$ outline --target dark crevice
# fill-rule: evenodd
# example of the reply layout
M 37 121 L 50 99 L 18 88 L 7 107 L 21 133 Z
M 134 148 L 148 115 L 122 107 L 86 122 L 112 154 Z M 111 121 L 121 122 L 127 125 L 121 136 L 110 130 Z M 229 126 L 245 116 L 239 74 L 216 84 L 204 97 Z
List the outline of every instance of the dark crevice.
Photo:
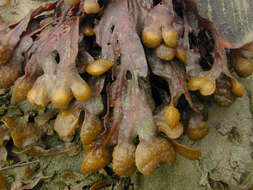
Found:
M 160 1 L 162 0 L 154 0 L 153 2 L 154 6 L 162 2 Z
M 115 27 L 114 24 L 111 28 L 111 33 L 113 33 Z
M 126 78 L 127 80 L 131 80 L 132 79 L 132 75 L 130 71 L 127 71 L 126 74 Z
M 166 96 L 168 96 L 169 92 L 169 87 L 167 81 L 163 79 L 162 78 L 157 76 L 158 75 L 151 74 L 150 77 L 151 88 L 152 96 L 154 100 L 156 107 L 164 103 L 164 100 L 163 95 Z
M 53 53 L 55 56 L 55 60 L 58 65 L 60 62 L 60 56 L 58 52 L 56 51 L 53 52 Z

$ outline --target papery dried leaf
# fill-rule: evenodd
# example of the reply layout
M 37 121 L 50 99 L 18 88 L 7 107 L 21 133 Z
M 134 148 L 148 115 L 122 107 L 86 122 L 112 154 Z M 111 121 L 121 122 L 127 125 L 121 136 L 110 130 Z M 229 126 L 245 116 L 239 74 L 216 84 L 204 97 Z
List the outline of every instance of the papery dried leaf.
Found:
M 39 139 L 39 135 L 37 130 L 36 129 L 33 124 L 32 125 L 31 123 L 24 126 L 18 126 L 13 129 L 11 129 L 12 138 L 14 142 L 14 144 L 18 147 L 23 147 L 31 144 L 35 142 Z
M 90 185 L 92 184 L 87 184 L 87 182 L 81 182 L 81 183 L 74 185 L 71 190 L 83 190 L 83 188 L 89 185 Z
M 0 161 L 6 161 L 7 159 L 8 152 L 7 152 L 6 148 L 2 146 L 1 148 L 0 146 Z
M 101 180 L 94 183 L 93 184 L 93 185 L 86 182 L 81 182 L 81 183 L 76 185 L 71 188 L 71 190 L 83 190 L 84 187 L 90 185 L 91 185 L 90 190 L 98 190 L 102 188 L 111 184 L 113 182 L 110 180 L 102 180 L 101 178 Z
M 10 131 L 6 126 L 2 125 L 0 125 L 0 147 L 2 147 L 5 140 L 6 141 L 10 139 L 10 135 L 11 135 Z
M 7 127 L 8 127 L 11 132 L 11 136 L 16 147 L 23 147 L 31 144 L 35 142 L 39 139 L 39 133 L 35 127 L 32 123 L 29 123 L 21 125 L 16 123 L 16 121 L 9 117 L 6 116 L 2 118 L 1 121 L 3 121 L 6 126 Z
M 8 190 L 5 178 L 0 170 L 0 189 L 3 190 Z
M 67 171 L 63 171 L 60 175 L 65 184 L 71 187 L 71 190 L 82 190 L 84 186 L 90 186 L 98 181 L 103 180 L 104 178 L 104 176 L 97 173 L 97 175 L 86 175 L 76 172 L 68 170 Z
M 51 119 L 56 115 L 56 110 L 52 110 L 54 111 L 49 111 L 40 115 L 36 116 L 34 120 L 35 122 L 38 126 L 42 126 L 46 124 Z
M 90 187 L 90 190 L 98 190 L 112 183 L 112 181 L 110 180 L 102 180 L 100 181 L 99 181 L 94 184 Z
M 80 145 L 76 143 L 64 143 L 66 144 L 59 145 L 49 149 L 43 149 L 42 147 L 36 146 L 31 147 L 24 150 L 21 150 L 17 148 L 14 148 L 12 151 L 17 154 L 20 154 L 25 153 L 32 156 L 63 156 L 67 155 L 69 156 L 73 156 L 79 153 L 80 151 Z
M 66 170 L 67 171 L 63 171 L 61 174 L 61 178 L 63 178 L 63 180 L 67 180 L 68 182 L 68 180 L 72 181 L 73 180 L 77 182 L 78 181 L 81 179 L 84 179 L 85 177 L 83 174 L 72 171 Z
M 38 165 L 28 165 L 25 169 L 24 175 L 24 179 L 28 179 L 27 180 L 32 178 L 35 174 L 36 171 L 35 171 Z
M 51 176 L 47 176 L 43 175 L 43 173 L 41 172 L 39 173 L 31 179 L 29 180 L 25 180 L 21 181 L 17 180 L 16 181 L 12 183 L 11 188 L 11 190 L 22 190 L 33 189 L 39 182 L 47 180 L 53 177 Z

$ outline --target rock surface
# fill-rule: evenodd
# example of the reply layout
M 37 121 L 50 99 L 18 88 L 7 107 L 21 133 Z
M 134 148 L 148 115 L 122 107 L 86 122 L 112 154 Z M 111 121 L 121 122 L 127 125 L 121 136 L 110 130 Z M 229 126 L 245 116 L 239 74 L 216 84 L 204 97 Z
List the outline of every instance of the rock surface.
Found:
M 253 13 L 252 15 L 253 1 L 251 0 L 197 0 L 199 10 L 201 15 L 206 18 L 212 21 L 225 38 L 232 42 L 235 48 L 239 47 L 253 40 Z

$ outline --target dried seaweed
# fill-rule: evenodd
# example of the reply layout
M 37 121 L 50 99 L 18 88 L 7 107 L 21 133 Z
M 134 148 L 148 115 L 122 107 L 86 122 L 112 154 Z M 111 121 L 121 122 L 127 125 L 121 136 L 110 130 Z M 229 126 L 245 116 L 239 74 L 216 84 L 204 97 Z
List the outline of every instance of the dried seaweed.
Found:
M 208 127 L 205 106 L 200 102 L 213 96 L 216 102 L 221 105 L 231 105 L 237 97 L 243 96 L 243 87 L 230 72 L 227 54 L 229 49 L 234 47 L 232 43 L 223 38 L 213 23 L 199 14 L 197 1 L 191 0 L 177 1 L 167 0 L 159 1 L 143 0 L 113 0 L 102 2 L 94 0 L 64 1 L 48 3 L 30 12 L 24 19 L 8 27 L 4 22 L 0 23 L 0 88 L 8 88 L 14 84 L 9 94 L 5 92 L 0 94 L 2 121 L 5 125 L 0 125 L 0 141 L 1 167 L 22 161 L 28 163 L 34 157 L 43 160 L 38 169 L 28 164 L 24 179 L 16 176 L 9 183 L 12 189 L 31 189 L 36 187 L 40 181 L 51 179 L 52 175 L 44 174 L 43 170 L 51 164 L 48 158 L 57 160 L 69 156 L 78 160 L 80 166 L 81 142 L 85 153 L 81 169 L 82 173 L 90 173 L 106 167 L 106 171 L 111 169 L 120 176 L 131 176 L 136 169 L 145 175 L 151 175 L 155 168 L 164 163 L 172 163 L 176 158 L 176 152 L 191 160 L 198 160 L 201 156 L 201 152 L 174 141 L 186 133 L 191 140 L 199 140 L 207 135 Z M 64 182 L 65 189 L 101 188 L 108 185 L 115 189 L 115 179 L 103 173 L 103 177 L 94 175 L 94 179 L 89 180 L 86 174 L 78 174 L 74 170 L 81 170 L 79 166 L 71 171 L 62 173 L 62 178 L 70 177 L 74 179 Z M 248 43 L 241 49 L 232 52 L 244 58 L 251 64 L 253 55 L 252 44 Z M 81 25 L 90 26 L 91 35 L 85 34 Z M 80 176 L 88 179 L 81 182 L 77 180 Z M 209 39 L 200 43 L 203 36 Z M 155 110 L 150 102 L 156 102 Z M 235 55 L 230 57 L 235 62 Z M 34 106 L 28 105 L 26 99 Z M 238 69 L 237 63 L 232 63 Z M 208 98 L 199 98 L 204 95 Z M 23 170 L 25 165 L 20 166 Z M 11 170 L 16 168 L 6 168 Z

